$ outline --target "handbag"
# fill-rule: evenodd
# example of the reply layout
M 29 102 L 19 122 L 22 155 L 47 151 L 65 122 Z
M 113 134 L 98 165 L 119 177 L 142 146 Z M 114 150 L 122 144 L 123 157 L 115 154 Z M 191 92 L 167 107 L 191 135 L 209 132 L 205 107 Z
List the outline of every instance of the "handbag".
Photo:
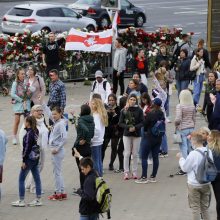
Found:
M 181 144 L 182 142 L 181 134 L 179 133 L 177 133 L 176 129 L 175 132 L 173 135 L 173 144 Z

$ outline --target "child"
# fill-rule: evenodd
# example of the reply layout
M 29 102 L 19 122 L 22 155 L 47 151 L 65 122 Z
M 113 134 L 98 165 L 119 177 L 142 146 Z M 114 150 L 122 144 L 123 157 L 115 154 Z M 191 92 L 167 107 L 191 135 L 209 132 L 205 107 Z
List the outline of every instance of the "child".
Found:
M 40 150 L 38 144 L 37 146 L 37 141 L 39 134 L 39 132 L 36 126 L 36 119 L 32 116 L 28 116 L 25 121 L 25 127 L 27 131 L 27 132 L 24 137 L 23 142 L 23 152 L 22 154 L 23 160 L 19 177 L 19 200 L 11 203 L 12 206 L 17 207 L 25 207 L 25 200 L 24 202 L 25 194 L 25 180 L 29 172 L 30 171 L 31 171 L 35 181 L 36 189 L 36 199 L 32 201 L 32 202 L 27 205 L 32 206 L 40 206 L 42 205 L 41 198 L 41 181 L 39 172 L 38 165 L 40 154 Z
M 96 179 L 97 175 L 95 170 L 93 168 L 93 161 L 88 157 L 84 158 L 83 157 L 80 161 L 80 167 L 82 172 L 85 176 L 85 180 L 83 186 L 83 190 L 80 195 L 81 196 L 81 200 L 79 205 L 80 219 L 81 220 L 87 220 L 91 219 L 94 220 L 98 220 L 99 215 L 98 212 L 99 208 L 98 203 L 96 200 Z
M 191 151 L 187 157 L 186 159 L 182 157 L 180 153 L 176 155 L 179 159 L 179 163 L 181 170 L 182 170 L 187 173 L 188 191 L 188 199 L 189 205 L 192 210 L 193 216 L 193 220 L 200 220 L 200 212 L 202 216 L 202 219 L 206 220 L 210 219 L 208 211 L 209 205 L 210 207 L 211 192 L 210 187 L 210 183 L 205 183 L 203 184 L 199 183 L 196 177 L 196 173 L 200 164 L 201 163 L 203 158 L 202 154 L 198 151 L 204 152 L 207 151 L 207 148 L 203 146 L 204 140 L 202 135 L 198 132 L 192 132 L 191 135 L 191 141 L 192 145 L 195 150 Z M 213 158 L 212 153 L 209 149 L 209 155 L 212 160 Z
M 93 116 L 91 116 L 91 110 L 89 106 L 85 104 L 81 106 L 81 111 L 80 116 L 78 120 L 77 131 L 77 136 L 76 140 L 74 144 L 72 155 L 74 155 L 74 149 L 78 149 L 76 150 L 84 157 L 91 157 L 91 139 L 93 138 L 94 134 L 95 126 Z M 80 176 L 80 188 L 82 191 L 85 178 L 85 177 L 81 171 L 80 166 L 80 162 L 78 158 L 76 158 L 76 162 L 79 170 Z M 74 195 L 75 194 L 80 191 L 79 190 L 74 191 Z
M 199 129 L 199 132 L 202 136 L 204 141 L 203 146 L 206 147 L 207 145 L 207 139 L 210 133 L 210 129 L 207 127 L 203 127 Z
M 60 107 L 57 106 L 52 109 L 52 113 L 50 110 L 45 104 L 41 105 L 43 106 L 44 111 L 50 118 L 54 123 L 52 127 L 49 139 L 49 146 L 51 150 L 52 161 L 53 167 L 54 178 L 56 190 L 55 190 L 54 194 L 48 197 L 49 200 L 60 200 L 67 199 L 67 195 L 64 190 L 64 183 L 62 173 L 62 162 L 64 158 L 65 151 L 64 146 L 66 142 L 67 138 L 66 124 L 66 120 L 62 117 L 63 113 L 63 112 Z
M 0 184 L 2 183 L 3 169 L 3 165 L 5 157 L 6 147 L 6 143 L 7 145 L 8 140 L 3 130 L 0 129 Z M 1 186 L 0 188 L 0 200 L 1 198 Z

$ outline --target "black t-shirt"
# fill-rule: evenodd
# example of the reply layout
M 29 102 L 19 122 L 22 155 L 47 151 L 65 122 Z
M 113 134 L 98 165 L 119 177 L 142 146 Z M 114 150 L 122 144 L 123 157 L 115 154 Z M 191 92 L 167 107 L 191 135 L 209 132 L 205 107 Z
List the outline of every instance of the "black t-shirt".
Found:
M 45 60 L 47 64 L 50 64 L 59 63 L 59 46 L 65 41 L 64 38 L 62 38 L 58 40 L 51 43 L 49 42 L 44 46 L 43 51 L 43 52 L 46 56 L 46 60 Z

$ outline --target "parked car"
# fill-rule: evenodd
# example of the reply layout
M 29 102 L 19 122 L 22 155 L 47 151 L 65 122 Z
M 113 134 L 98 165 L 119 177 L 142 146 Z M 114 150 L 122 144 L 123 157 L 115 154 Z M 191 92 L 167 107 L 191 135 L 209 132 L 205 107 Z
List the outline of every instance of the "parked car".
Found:
M 27 28 L 32 32 L 35 32 L 41 30 L 45 30 L 49 32 L 51 31 L 56 32 L 60 32 L 69 31 L 72 27 L 81 29 L 86 28 L 90 31 L 94 31 L 97 27 L 96 21 L 91 18 L 85 17 L 66 6 L 62 4 L 36 3 L 28 3 L 26 4 L 16 5 L 7 12 L 4 16 L 2 22 L 2 32 L 9 34 L 20 33 L 24 33 Z
M 99 27 L 99 28 L 103 28 L 107 27 L 111 24 L 111 20 L 108 13 L 106 9 L 101 8 L 101 0 L 79 0 L 74 3 L 68 6 L 84 16 L 86 16 L 90 18 L 93 18 L 97 23 Z M 121 9 L 119 12 L 120 21 L 120 25 L 134 25 L 137 27 L 142 27 L 144 23 L 146 23 L 147 17 L 146 19 L 145 10 L 143 9 L 135 6 L 127 0 L 121 0 Z

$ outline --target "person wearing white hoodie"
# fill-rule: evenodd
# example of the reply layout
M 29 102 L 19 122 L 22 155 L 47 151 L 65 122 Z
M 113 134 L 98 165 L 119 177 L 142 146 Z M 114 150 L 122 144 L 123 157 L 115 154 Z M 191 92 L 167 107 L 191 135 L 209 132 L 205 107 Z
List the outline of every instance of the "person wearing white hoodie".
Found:
M 188 195 L 188 199 L 189 205 L 192 210 L 193 218 L 191 219 L 196 220 L 200 220 L 201 215 L 203 220 L 210 220 L 210 215 L 209 217 L 208 209 L 210 205 L 211 194 L 211 190 L 210 186 L 211 182 L 200 184 L 196 177 L 196 173 L 200 164 L 201 163 L 203 158 L 202 153 L 203 153 L 208 150 L 209 155 L 212 160 L 213 160 L 213 156 L 211 150 L 210 150 L 206 147 L 203 146 L 204 140 L 203 135 L 199 132 L 192 132 L 191 135 L 191 139 L 192 145 L 195 150 L 191 151 L 189 155 L 188 155 L 186 159 L 179 153 L 177 154 L 177 158 L 179 158 L 179 163 L 180 167 L 183 171 L 187 173 Z
M 37 128 L 39 132 L 38 140 L 38 144 L 40 147 L 40 159 L 38 164 L 39 172 L 43 172 L 42 171 L 44 167 L 45 159 L 45 150 L 48 145 L 48 134 L 49 132 L 45 122 L 45 119 L 43 113 L 43 109 L 41 105 L 34 105 L 31 109 L 31 115 L 35 117 L 37 122 Z M 29 176 L 26 181 L 25 187 L 28 191 L 29 189 L 31 193 L 35 193 L 35 185 L 32 174 L 30 172 Z M 26 133 L 25 127 L 24 124 L 23 124 L 20 130 L 19 135 L 19 141 L 21 146 L 23 146 L 23 138 Z
M 65 152 L 64 146 L 67 140 L 66 121 L 63 117 L 63 113 L 62 109 L 58 106 L 54 107 L 51 112 L 49 108 L 49 107 L 44 104 L 42 105 L 43 107 L 44 113 L 48 115 L 51 120 L 53 121 L 53 125 L 50 131 L 49 141 L 49 145 L 51 152 L 51 157 L 52 161 L 54 178 L 55 186 L 55 190 L 54 194 L 48 197 L 49 200 L 62 200 L 67 199 L 67 194 L 65 193 L 63 176 L 62 173 L 62 163 L 64 158 Z
M 94 99 L 91 100 L 90 105 L 92 112 L 95 124 L 95 128 L 94 135 L 91 141 L 91 153 L 94 164 L 94 168 L 98 173 L 101 178 L 103 174 L 102 154 L 102 147 L 104 139 L 105 129 L 108 125 L 108 117 L 107 112 L 102 101 L 99 99 L 94 98 Z

